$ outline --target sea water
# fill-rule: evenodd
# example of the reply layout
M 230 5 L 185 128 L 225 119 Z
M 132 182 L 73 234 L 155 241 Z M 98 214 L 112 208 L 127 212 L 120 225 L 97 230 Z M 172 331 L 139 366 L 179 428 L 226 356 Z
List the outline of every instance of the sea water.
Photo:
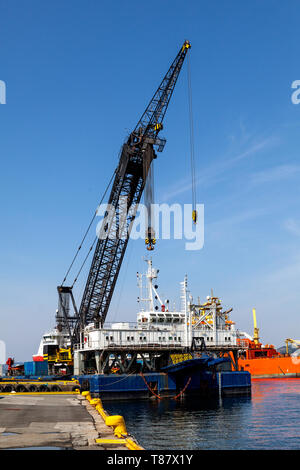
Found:
M 186 398 L 182 401 L 173 399 L 108 402 L 104 401 L 104 408 L 111 414 L 120 414 L 124 416 L 128 431 L 132 434 L 145 449 L 154 450 L 191 450 L 202 449 L 235 450 L 300 449 L 300 378 L 298 379 L 266 379 L 252 380 L 252 395 L 248 397 L 228 397 L 220 399 Z

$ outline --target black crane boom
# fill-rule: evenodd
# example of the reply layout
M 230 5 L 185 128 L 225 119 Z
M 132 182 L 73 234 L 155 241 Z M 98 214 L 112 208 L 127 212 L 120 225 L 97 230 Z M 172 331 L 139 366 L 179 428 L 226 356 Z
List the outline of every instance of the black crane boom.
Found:
M 158 151 L 162 151 L 166 140 L 158 138 L 166 111 L 187 52 L 191 46 L 189 42 L 185 41 L 135 128 L 123 145 L 108 203 L 108 208 L 104 216 L 82 299 L 78 314 L 78 320 L 74 330 L 73 342 L 79 340 L 79 330 L 90 322 L 95 321 L 102 325 L 106 318 L 113 293 L 126 249 L 131 229 L 143 191 L 148 171 L 152 161 L 156 156 L 154 148 Z

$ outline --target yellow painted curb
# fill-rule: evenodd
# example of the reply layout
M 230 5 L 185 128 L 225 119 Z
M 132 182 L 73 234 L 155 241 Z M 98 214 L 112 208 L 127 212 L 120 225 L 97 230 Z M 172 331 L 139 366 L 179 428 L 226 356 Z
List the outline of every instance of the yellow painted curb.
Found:
M 93 399 L 89 391 L 85 391 L 81 393 L 97 411 L 101 416 L 105 423 L 109 427 L 113 427 L 115 436 L 118 438 L 116 439 L 97 439 L 94 441 L 98 444 L 108 444 L 117 445 L 121 444 L 126 446 L 130 450 L 145 450 L 131 439 L 123 436 L 128 436 L 128 434 L 125 422 L 124 417 L 120 415 L 108 415 L 106 411 L 104 410 L 102 402 L 100 398 Z
M 133 440 L 129 439 L 96 439 L 96 443 L 101 445 L 101 444 L 120 445 L 124 445 L 130 450 L 144 450 L 143 448 L 136 444 Z
M 105 421 L 108 415 L 104 409 L 99 404 L 97 407 L 96 405 L 96 409 L 103 419 Z
M 68 395 L 77 395 L 81 393 L 78 391 L 61 391 L 59 392 L 0 392 L 0 396 L 4 395 L 7 396 L 14 396 L 19 395 L 17 396 L 24 395 Z
M 69 381 L 59 380 L 55 381 L 39 380 L 33 380 L 35 381 L 27 380 L 19 380 L 21 381 L 13 380 L 2 380 L 1 382 L 0 380 L 0 385 L 43 385 L 47 384 L 62 385 L 75 385 L 73 386 L 79 385 L 80 387 L 80 383 L 77 381 Z
M 126 439 L 126 447 L 130 450 L 146 450 L 140 446 L 134 441 L 131 439 Z

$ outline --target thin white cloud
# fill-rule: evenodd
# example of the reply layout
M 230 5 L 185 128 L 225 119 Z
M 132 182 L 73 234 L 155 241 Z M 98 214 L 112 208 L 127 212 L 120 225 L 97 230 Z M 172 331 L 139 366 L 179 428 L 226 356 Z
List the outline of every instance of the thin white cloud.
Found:
M 272 146 L 278 142 L 278 138 L 270 137 L 259 142 L 252 144 L 248 149 L 237 154 L 233 157 L 225 160 L 219 160 L 209 167 L 201 171 L 196 178 L 196 186 L 203 187 L 207 187 L 220 182 L 225 178 L 224 173 L 241 161 L 251 156 L 256 154 L 256 153 Z M 162 202 L 165 202 L 172 199 L 177 196 L 191 190 L 192 186 L 191 178 L 185 178 L 176 184 L 176 187 L 170 189 L 167 194 L 164 195 L 160 198 Z
M 253 145 L 248 149 L 247 150 L 224 162 L 224 168 L 230 167 L 237 162 L 238 162 L 242 160 L 251 155 L 255 154 L 260 151 L 271 146 L 272 146 L 278 141 L 277 138 L 271 137 L 270 137 L 261 141 L 256 144 Z
M 206 225 L 206 228 L 215 232 L 218 233 L 222 231 L 222 234 L 225 229 L 226 228 L 227 231 L 229 226 L 232 230 L 233 225 L 234 226 L 242 224 L 244 222 L 266 215 L 268 212 L 268 210 L 263 208 L 254 209 L 240 212 L 226 218 L 221 219 L 213 222 Z
M 264 281 L 273 284 L 278 283 L 285 288 L 287 288 L 287 285 L 297 283 L 297 279 L 299 279 L 300 275 L 300 257 L 299 253 L 295 253 L 293 257 L 295 259 L 284 265 L 280 266 L 277 270 L 274 270 L 270 273 L 264 277 Z
M 300 173 L 300 165 L 295 165 L 287 164 L 285 165 L 279 165 L 274 167 L 268 168 L 262 171 L 252 174 L 250 180 L 252 184 L 259 184 L 270 183 L 283 180 L 283 179 L 287 179 L 296 175 Z
M 284 228 L 293 235 L 300 236 L 300 222 L 292 218 L 290 218 L 284 221 Z

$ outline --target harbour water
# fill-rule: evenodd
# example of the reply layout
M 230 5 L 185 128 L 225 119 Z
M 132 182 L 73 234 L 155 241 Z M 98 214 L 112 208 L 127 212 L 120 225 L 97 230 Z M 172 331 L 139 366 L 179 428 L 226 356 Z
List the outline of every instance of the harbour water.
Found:
M 129 432 L 133 434 L 145 449 L 154 450 L 213 450 L 259 450 L 282 449 L 291 450 L 300 448 L 300 379 L 262 379 L 252 381 L 252 397 L 238 397 L 209 400 L 184 399 L 184 401 L 177 401 L 170 399 L 129 402 L 105 402 L 105 407 L 110 414 L 123 414 Z

